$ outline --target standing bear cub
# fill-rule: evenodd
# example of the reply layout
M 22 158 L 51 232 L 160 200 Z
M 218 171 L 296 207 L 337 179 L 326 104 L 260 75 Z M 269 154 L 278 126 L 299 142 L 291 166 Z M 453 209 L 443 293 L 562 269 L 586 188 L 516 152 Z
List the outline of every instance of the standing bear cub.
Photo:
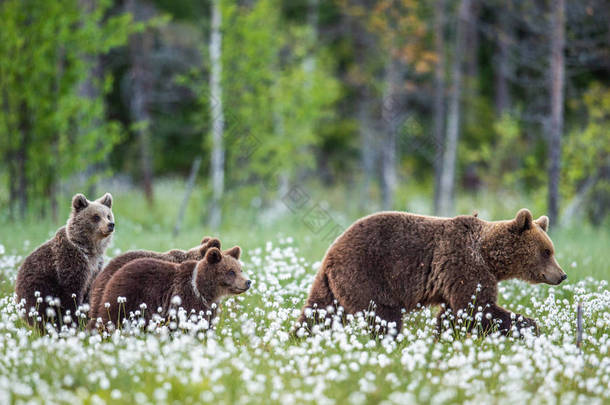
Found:
M 77 308 L 83 303 L 86 287 L 90 281 L 101 268 L 103 263 L 103 255 L 111 239 L 115 224 L 112 210 L 112 196 L 108 193 L 94 201 L 90 201 L 82 194 L 76 194 L 72 200 L 72 210 L 66 226 L 59 228 L 54 237 L 39 247 L 26 258 L 18 272 L 15 289 L 18 302 L 25 302 L 25 318 L 31 325 L 35 324 L 43 330 L 45 323 L 50 322 L 57 326 L 64 322 L 64 317 L 74 316 Z
M 476 294 L 476 306 L 484 308 L 485 315 L 481 321 L 483 330 L 491 331 L 494 319 L 503 335 L 509 332 L 515 321 L 518 327 L 536 327 L 534 320 L 516 315 L 497 305 L 498 281 L 516 278 L 532 283 L 560 284 L 567 276 L 555 260 L 553 243 L 547 234 L 549 220 L 545 215 L 534 221 L 529 210 L 521 209 L 513 220 L 490 222 L 471 216 L 460 216 L 453 218 L 428 217 L 400 212 L 383 212 L 360 219 L 345 231 L 330 247 L 316 276 L 299 321 L 301 326 L 308 327 L 321 319 L 311 309 L 325 309 L 339 305 L 349 314 L 367 310 L 373 301 L 376 315 L 388 322 L 395 322 L 399 332 L 402 326 L 401 309 L 410 311 L 421 305 L 445 304 L 454 314 L 461 310 L 467 310 Z M 440 328 L 443 316 L 443 310 L 438 318 Z
M 208 248 L 215 247 L 220 249 L 221 245 L 217 238 L 204 237 L 199 246 L 190 249 L 186 251 L 175 249 L 162 253 L 152 251 L 142 250 L 129 251 L 112 259 L 97 276 L 94 280 L 91 287 L 89 297 L 90 311 L 89 315 L 92 319 L 96 319 L 101 315 L 98 311 L 100 301 L 104 292 L 104 288 L 108 282 L 117 271 L 129 262 L 139 259 L 144 258 L 156 259 L 176 263 L 181 263 L 190 260 L 195 260 L 197 261 L 202 260 Z
M 180 306 L 189 313 L 211 312 L 210 319 L 214 318 L 216 309 L 224 296 L 241 294 L 249 289 L 251 282 L 243 274 L 239 260 L 241 249 L 237 246 L 224 252 L 215 247 L 208 248 L 204 246 L 201 250 L 207 250 L 202 261 L 188 261 L 178 264 L 155 259 L 144 258 L 129 262 L 113 275 L 105 287 L 102 299 L 98 305 L 97 312 L 104 326 L 111 322 L 120 326 L 123 320 L 137 313 L 148 322 L 155 314 L 167 320 L 171 308 L 176 309 Z M 99 319 L 92 319 L 88 325 L 89 330 L 99 326 Z

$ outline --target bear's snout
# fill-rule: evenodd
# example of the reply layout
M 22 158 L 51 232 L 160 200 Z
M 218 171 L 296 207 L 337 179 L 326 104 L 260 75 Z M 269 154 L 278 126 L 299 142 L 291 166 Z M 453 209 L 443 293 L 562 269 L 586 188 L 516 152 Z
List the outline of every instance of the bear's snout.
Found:
M 549 266 L 543 274 L 544 279 L 547 284 L 558 285 L 562 282 L 567 279 L 567 274 L 558 266 Z
M 109 232 L 113 232 L 114 228 L 115 228 L 115 224 L 114 222 L 110 222 L 108 225 L 108 230 Z
M 251 284 L 251 280 L 247 280 L 246 283 L 246 290 L 250 288 Z

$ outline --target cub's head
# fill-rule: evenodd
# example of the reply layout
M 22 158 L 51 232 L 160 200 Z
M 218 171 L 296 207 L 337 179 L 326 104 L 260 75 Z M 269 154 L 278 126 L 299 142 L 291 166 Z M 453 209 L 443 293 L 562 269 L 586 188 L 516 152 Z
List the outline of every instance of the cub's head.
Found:
M 554 246 L 547 233 L 550 218 L 543 216 L 534 221 L 530 211 L 526 209 L 521 209 L 514 219 L 506 222 L 504 231 L 505 237 L 500 239 L 507 266 L 510 270 L 510 276 L 522 279 L 531 283 L 545 283 L 555 285 L 559 284 L 568 277 L 561 268 L 555 258 Z
M 115 225 L 112 209 L 112 198 L 111 194 L 107 193 L 100 198 L 94 201 L 90 201 L 82 194 L 76 194 L 72 200 L 72 210 L 67 225 L 68 232 L 70 239 L 83 243 L 90 242 L 97 243 L 106 239 L 113 233 Z
M 206 246 L 201 248 L 204 253 L 204 258 L 198 264 L 198 285 L 201 289 L 205 289 L 208 291 L 201 291 L 206 295 L 218 298 L 225 296 L 241 294 L 250 288 L 251 282 L 243 272 L 239 260 L 241 249 L 237 246 L 223 252 L 216 246 L 210 247 Z

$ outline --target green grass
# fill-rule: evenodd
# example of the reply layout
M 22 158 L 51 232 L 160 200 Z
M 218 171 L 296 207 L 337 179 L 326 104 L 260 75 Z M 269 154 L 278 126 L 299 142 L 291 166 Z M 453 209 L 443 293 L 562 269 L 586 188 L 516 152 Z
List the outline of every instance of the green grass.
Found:
M 224 247 L 240 244 L 247 258 L 249 250 L 284 237 L 291 237 L 300 254 L 310 262 L 321 261 L 327 248 L 338 234 L 359 217 L 376 211 L 375 207 L 365 211 L 359 211 L 349 193 L 342 189 L 323 190 L 303 188 L 309 197 L 303 207 L 291 211 L 284 202 L 275 203 L 279 210 L 241 207 L 236 209 L 229 204 L 239 198 L 228 193 L 223 226 L 216 231 L 205 225 L 206 207 L 202 193 L 193 192 L 179 235 L 173 236 L 173 229 L 183 193 L 183 183 L 165 180 L 157 185 L 154 205 L 148 205 L 139 190 L 115 194 L 113 208 L 117 225 L 112 246 L 107 253 L 113 257 L 116 252 L 137 249 L 164 251 L 174 248 L 186 249 L 196 245 L 205 234 L 220 237 Z M 610 279 L 610 268 L 608 264 L 610 240 L 610 226 L 595 227 L 585 222 L 559 228 L 552 223 L 549 231 L 555 245 L 559 262 L 572 280 L 581 280 L 588 276 L 600 279 Z M 48 219 L 29 218 L 24 221 L 0 223 L 3 229 L 0 241 L 10 253 L 23 255 L 52 236 L 58 227 L 63 225 L 69 213 L 69 199 L 64 199 L 62 203 L 61 222 L 54 223 Z M 510 219 L 522 207 L 531 207 L 531 202 L 512 194 L 501 195 L 480 194 L 463 196 L 457 202 L 457 214 L 478 212 L 480 218 L 488 220 Z M 411 212 L 430 214 L 431 203 L 426 196 L 415 196 L 399 204 Z M 307 225 L 311 208 L 320 206 L 328 216 L 328 224 L 319 231 Z M 531 208 L 535 217 L 543 215 L 543 210 Z M 241 206 L 244 199 L 239 199 Z
M 542 332 L 539 338 L 474 337 L 459 333 L 435 339 L 435 308 L 406 314 L 404 332 L 395 340 L 371 340 L 367 330 L 353 323 L 335 333 L 323 332 L 307 339 L 292 339 L 287 334 L 296 318 L 317 267 L 334 235 L 309 228 L 307 212 L 318 204 L 325 208 L 333 224 L 344 227 L 363 214 L 341 190 L 311 192 L 309 203 L 293 211 L 280 206 L 272 214 L 254 204 L 240 203 L 251 208 L 226 209 L 226 223 L 216 232 L 201 224 L 206 208 L 203 196 L 193 195 L 181 232 L 176 238 L 171 234 L 182 192 L 180 183 L 167 182 L 157 185 L 156 205 L 148 207 L 139 192 L 115 192 L 114 211 L 118 228 L 108 255 L 131 249 L 165 250 L 195 246 L 205 234 L 219 236 L 225 248 L 239 243 L 244 251 L 245 270 L 255 282 L 250 292 L 225 302 L 216 330 L 201 335 L 178 332 L 136 335 L 118 334 L 102 339 L 80 331 L 64 337 L 37 336 L 17 318 L 12 300 L 13 282 L 19 262 L 14 256 L 22 257 L 53 234 L 61 224 L 36 219 L 2 224 L 0 259 L 0 403 L 11 403 L 19 401 L 89 403 L 369 403 L 459 403 L 467 400 L 478 403 L 525 402 L 607 403 L 610 399 L 610 363 L 606 360 L 610 349 L 610 296 L 606 283 L 610 276 L 610 229 L 585 224 L 568 228 L 551 227 L 559 262 L 570 276 L 567 282 L 555 287 L 513 281 L 501 283 L 499 302 L 507 308 L 537 319 Z M 528 202 L 502 197 L 502 204 L 488 195 L 464 196 L 457 201 L 460 214 L 477 210 L 484 219 L 507 218 Z M 575 310 L 577 301 L 584 303 L 584 339 L 581 352 L 575 345 Z M 407 209 L 427 214 L 428 200 L 416 197 L 400 202 Z M 533 209 L 536 216 L 544 213 Z

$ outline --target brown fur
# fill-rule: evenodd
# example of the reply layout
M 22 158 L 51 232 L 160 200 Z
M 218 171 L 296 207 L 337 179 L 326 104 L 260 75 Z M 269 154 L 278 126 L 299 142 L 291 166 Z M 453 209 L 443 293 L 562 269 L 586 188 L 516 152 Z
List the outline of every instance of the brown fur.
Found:
M 140 304 L 145 303 L 147 308 L 142 316 L 149 321 L 158 308 L 162 307 L 161 317 L 167 318 L 173 296 L 180 296 L 181 306 L 188 312 L 211 311 L 214 318 L 216 308 L 211 307 L 214 302 L 217 308 L 222 297 L 243 293 L 250 287 L 250 282 L 243 274 L 239 260 L 241 250 L 237 246 L 223 253 L 216 247 L 202 247 L 206 250 L 204 258 L 200 261 L 188 261 L 178 264 L 156 259 L 144 258 L 129 262 L 113 275 L 105 287 L 102 299 L 99 304 L 97 311 L 105 326 L 110 321 L 120 324 L 127 315 L 140 309 Z M 92 319 L 89 323 L 89 329 L 96 328 L 96 320 Z M 117 297 L 126 297 L 126 302 L 122 304 L 117 303 Z M 194 271 L 196 271 L 196 293 L 193 286 Z M 106 303 L 110 304 L 108 308 L 104 307 Z
M 164 253 L 143 250 L 131 251 L 120 255 L 112 259 L 95 279 L 91 288 L 90 298 L 89 302 L 90 306 L 89 318 L 96 319 L 102 315 L 97 312 L 105 287 L 108 282 L 117 271 L 127 263 L 137 259 L 146 258 L 156 259 L 176 263 L 181 263 L 190 260 L 200 261 L 203 258 L 208 248 L 215 247 L 220 248 L 222 243 L 216 238 L 204 237 L 201 242 L 200 246 L 195 247 L 187 251 L 175 249 Z
M 66 225 L 58 230 L 54 237 L 39 247 L 27 257 L 18 272 L 15 289 L 18 303 L 25 300 L 26 318 L 30 324 L 36 323 L 37 319 L 28 316 L 32 308 L 36 309 L 41 319 L 38 325 L 42 328 L 47 319 L 47 306 L 46 297 L 60 298 L 59 316 L 65 316 L 69 310 L 73 316 L 78 307 L 83 303 L 86 287 L 90 279 L 101 269 L 103 262 L 103 254 L 111 239 L 111 235 L 114 229 L 114 218 L 111 210 L 113 197 L 108 193 L 96 201 L 88 201 L 83 194 L 74 195 L 72 202 L 72 211 Z M 36 291 L 43 301 L 37 303 Z
M 419 304 L 425 305 L 444 304 L 454 312 L 467 309 L 476 293 L 476 304 L 486 309 L 494 319 L 501 321 L 500 330 L 505 334 L 512 326 L 511 313 L 497 305 L 497 282 L 511 278 L 517 278 L 533 283 L 559 284 L 566 276 L 554 258 L 554 247 L 547 233 L 548 219 L 545 215 L 534 222 L 529 210 L 521 209 L 514 220 L 488 222 L 473 216 L 460 216 L 453 218 L 428 217 L 400 212 L 383 212 L 360 219 L 344 232 L 329 248 L 313 284 L 299 321 L 309 326 L 317 320 L 305 316 L 305 308 L 324 308 L 340 304 L 348 314 L 368 309 L 371 301 L 375 304 L 376 315 L 389 322 L 395 322 L 399 331 L 402 325 L 401 309 L 412 310 Z M 536 326 L 533 320 L 525 318 L 519 326 Z M 482 323 L 485 330 L 492 325 L 484 316 Z M 476 292 L 477 285 L 481 286 L 480 292 Z

